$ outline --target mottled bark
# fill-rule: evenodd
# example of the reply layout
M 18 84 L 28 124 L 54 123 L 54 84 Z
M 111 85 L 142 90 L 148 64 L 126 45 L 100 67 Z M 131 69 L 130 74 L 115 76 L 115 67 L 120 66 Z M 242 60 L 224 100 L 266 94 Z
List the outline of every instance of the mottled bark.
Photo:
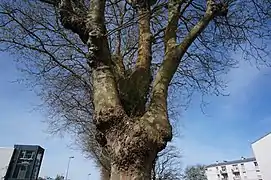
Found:
M 165 113 L 162 114 L 157 111 L 148 111 L 140 118 L 131 117 L 124 109 L 120 102 L 116 84 L 112 71 L 111 61 L 107 42 L 104 35 L 105 31 L 103 24 L 103 19 L 99 15 L 99 13 L 102 17 L 101 7 L 97 6 L 99 3 L 102 7 L 102 3 L 100 1 L 95 3 L 96 7 L 92 8 L 95 13 L 91 14 L 92 25 L 96 31 L 95 36 L 90 36 L 89 42 L 90 54 L 93 61 L 93 75 L 92 79 L 93 83 L 93 99 L 95 111 L 95 120 L 97 129 L 106 137 L 106 148 L 109 149 L 112 165 L 111 179 L 116 179 L 118 175 L 120 179 L 149 179 L 152 165 L 152 163 L 157 153 L 165 147 L 167 141 L 171 139 L 171 129 L 167 120 L 166 123 L 161 123 L 167 118 Z M 142 61 L 148 61 L 150 64 L 150 50 L 147 55 L 148 59 L 144 59 L 146 52 L 142 48 L 143 56 Z M 137 78 L 141 77 L 141 81 L 147 79 L 141 71 L 134 76 Z M 160 123 L 154 123 L 154 119 L 161 119 Z M 141 94 L 137 94 L 139 99 Z M 144 33 L 144 42 L 146 41 Z M 142 90 L 139 86 L 137 89 Z
M 149 163 L 147 163 L 143 166 L 146 168 L 142 169 L 134 170 L 134 169 L 131 171 L 119 171 L 119 169 L 118 168 L 112 167 L 111 174 L 111 180 L 147 180 L 151 179 L 151 170 L 150 166 L 153 166 Z
M 139 42 L 138 49 L 139 53 L 138 54 L 138 58 L 136 64 L 136 68 L 143 68 L 147 71 L 151 70 L 150 69 L 150 65 L 152 57 L 151 50 L 151 36 L 152 36 L 150 28 L 150 23 L 151 15 L 150 6 L 146 5 L 146 7 L 142 8 L 141 7 L 138 11 L 139 17 Z
M 129 76 L 124 78 L 119 81 L 119 87 L 120 97 L 125 110 L 129 116 L 141 116 L 144 114 L 146 106 L 147 98 L 151 81 L 151 75 L 150 68 L 152 57 L 152 52 L 151 48 L 152 44 L 151 40 L 152 36 L 150 28 L 151 11 L 149 3 L 145 3 L 141 5 L 138 9 L 138 19 L 139 17 L 138 24 L 139 29 L 138 50 L 138 56 L 135 68 Z
M 161 106 L 166 107 L 166 103 L 168 88 L 170 82 L 180 63 L 182 58 L 190 46 L 202 31 L 207 27 L 211 20 L 216 16 L 220 16 L 225 10 L 224 6 L 219 6 L 212 0 L 207 0 L 207 8 L 205 14 L 202 18 L 190 31 L 180 44 L 176 44 L 176 29 L 176 20 L 173 26 L 173 30 L 165 31 L 169 34 L 165 34 L 166 44 L 166 48 L 165 57 L 162 64 L 157 73 L 153 84 L 152 99 L 151 106 Z M 169 18 L 169 24 L 172 22 Z M 174 20 L 174 16 L 172 15 L 173 20 Z M 168 29 L 172 29 L 169 26 Z M 172 11 L 175 9 L 174 7 Z
M 95 0 L 89 5 L 91 6 L 89 12 L 88 17 L 88 21 L 87 26 L 91 26 L 93 30 L 89 32 L 89 38 L 87 42 L 89 49 L 89 56 L 90 66 L 93 70 L 92 74 L 93 90 L 93 99 L 94 107 L 96 114 L 98 114 L 103 111 L 107 111 L 121 105 L 120 104 L 115 79 L 112 70 L 112 65 L 111 56 L 107 39 L 106 35 L 106 30 L 104 22 L 104 16 L 105 0 Z
M 110 180 L 110 171 L 103 167 L 103 166 L 101 167 L 100 168 L 100 176 L 101 180 Z

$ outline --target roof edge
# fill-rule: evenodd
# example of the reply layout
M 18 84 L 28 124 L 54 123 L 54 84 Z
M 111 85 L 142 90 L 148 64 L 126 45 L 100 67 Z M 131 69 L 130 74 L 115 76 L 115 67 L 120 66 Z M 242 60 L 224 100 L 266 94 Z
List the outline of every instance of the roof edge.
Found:
M 254 141 L 251 143 L 251 145 L 257 142 L 262 139 L 271 134 L 271 132 L 269 132 L 267 133 L 262 136 L 258 138 Z
M 235 160 L 225 162 L 215 163 L 208 165 L 205 167 L 207 168 L 219 166 L 226 165 L 234 164 L 238 164 L 243 162 L 247 162 L 256 161 L 256 158 L 254 157 L 250 157 L 252 158 L 247 158 L 243 159 Z

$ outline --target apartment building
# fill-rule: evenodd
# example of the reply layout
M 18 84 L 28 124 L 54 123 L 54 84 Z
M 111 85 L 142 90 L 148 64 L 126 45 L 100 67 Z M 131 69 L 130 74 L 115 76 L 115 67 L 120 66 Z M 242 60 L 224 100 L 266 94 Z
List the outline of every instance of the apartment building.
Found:
M 3 180 L 6 174 L 7 170 L 9 166 L 10 161 L 14 150 L 14 148 L 1 148 L 0 146 L 0 180 Z
M 219 162 L 206 166 L 206 175 L 208 180 L 263 180 L 262 175 L 257 162 L 255 158 L 242 158 L 239 160 Z
M 44 152 L 44 149 L 39 146 L 31 145 L 15 145 L 13 149 L 7 148 L 0 148 L 0 172 L 1 174 L 0 179 L 3 180 L 34 180 L 38 178 L 38 176 Z
M 256 158 L 263 177 L 263 180 L 271 180 L 271 142 L 271 133 L 269 133 L 253 143 L 252 142 L 252 147 L 254 154 L 255 158 Z

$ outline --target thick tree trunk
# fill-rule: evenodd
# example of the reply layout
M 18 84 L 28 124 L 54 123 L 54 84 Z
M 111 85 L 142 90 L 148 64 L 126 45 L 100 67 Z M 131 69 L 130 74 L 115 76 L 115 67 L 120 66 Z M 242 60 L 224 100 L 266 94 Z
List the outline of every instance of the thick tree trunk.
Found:
M 151 172 L 152 162 L 146 162 L 146 163 L 142 169 L 137 169 L 122 171 L 117 168 L 113 166 L 112 165 L 111 175 L 111 179 L 109 180 L 150 180 L 151 178 Z
M 165 123 L 167 117 L 160 112 L 151 110 L 147 111 L 141 118 L 129 118 L 121 107 L 118 107 L 114 109 L 107 109 L 107 111 L 103 111 L 96 116 L 97 120 L 103 128 L 101 128 L 106 140 L 106 147 L 110 153 L 111 161 L 111 180 L 151 180 L 151 172 L 153 163 L 158 152 L 164 148 L 172 136 L 171 127 L 169 123 Z

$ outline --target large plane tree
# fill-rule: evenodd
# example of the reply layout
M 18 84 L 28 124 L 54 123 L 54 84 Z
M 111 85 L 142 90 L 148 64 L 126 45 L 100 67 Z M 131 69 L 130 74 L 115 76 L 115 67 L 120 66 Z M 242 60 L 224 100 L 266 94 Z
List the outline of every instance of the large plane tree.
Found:
M 173 93 L 186 97 L 196 91 L 219 94 L 224 84 L 221 75 L 227 73 L 230 68 L 238 64 L 238 59 L 233 59 L 231 55 L 235 52 L 242 54 L 242 58 L 260 63 L 268 64 L 267 58 L 269 51 L 268 42 L 270 38 L 270 13 L 271 5 L 270 0 L 135 0 L 2 0 L 0 4 L 0 36 L 1 50 L 10 52 L 17 57 L 19 67 L 30 76 L 26 76 L 31 85 L 36 85 L 36 90 L 49 108 L 49 113 L 52 117 L 51 125 L 55 127 L 64 127 L 67 131 L 74 132 L 79 138 L 87 132 L 90 140 L 95 148 L 91 150 L 98 163 L 105 151 L 110 160 L 111 180 L 150 179 L 152 168 L 158 152 L 162 150 L 172 138 L 172 128 L 169 118 L 168 110 L 171 103 L 168 99 Z

